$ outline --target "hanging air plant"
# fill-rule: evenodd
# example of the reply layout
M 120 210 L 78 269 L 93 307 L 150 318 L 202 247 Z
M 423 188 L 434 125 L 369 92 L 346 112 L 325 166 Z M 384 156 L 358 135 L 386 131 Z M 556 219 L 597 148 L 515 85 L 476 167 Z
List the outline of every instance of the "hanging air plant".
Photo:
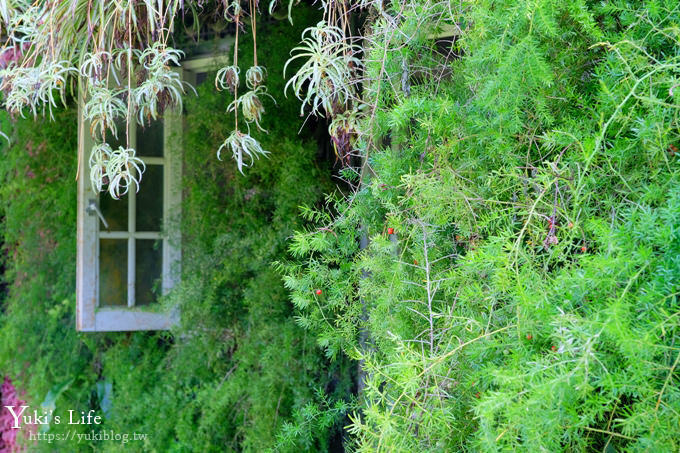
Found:
M 219 70 L 216 76 L 215 83 L 217 89 L 229 89 L 234 96 L 234 100 L 228 105 L 227 112 L 234 112 L 234 130 L 217 151 L 217 156 L 220 161 L 223 149 L 231 150 L 232 156 L 236 161 L 238 170 L 243 174 L 243 168 L 252 165 L 255 159 L 259 159 L 260 156 L 265 156 L 270 153 L 263 149 L 259 142 L 248 134 L 240 133 L 238 121 L 240 108 L 246 123 L 256 123 L 257 128 L 264 131 L 260 124 L 264 109 L 260 96 L 270 96 L 262 84 L 264 80 L 266 71 L 264 67 L 258 65 L 257 60 L 256 35 L 256 5 L 255 0 L 250 0 L 250 7 L 251 25 L 253 37 L 254 64 L 246 73 L 246 84 L 250 91 L 239 97 L 238 92 L 239 83 L 238 50 L 239 35 L 242 11 L 238 3 L 233 3 L 231 7 L 232 11 L 227 10 L 224 15 L 229 20 L 233 20 L 236 25 L 233 65 L 225 67 Z M 250 159 L 249 163 L 245 162 L 245 158 Z
M 162 68 L 166 68 L 170 66 L 179 66 L 181 58 L 185 55 L 183 51 L 171 48 L 160 42 L 155 42 L 152 46 L 145 49 L 139 56 L 139 63 L 145 68 L 150 71 L 154 71 Z
M 40 106 L 43 110 L 47 107 L 52 118 L 52 108 L 57 106 L 57 99 L 64 99 L 66 80 L 69 74 L 78 72 L 68 61 L 47 61 L 37 66 L 31 67 L 23 67 L 11 64 L 4 70 L 0 71 L 1 84 L 0 88 L 6 95 L 5 106 L 8 111 L 23 116 L 23 108 L 29 108 L 35 117 L 38 113 Z
M 82 63 L 81 63 L 79 72 L 82 77 L 88 80 L 95 81 L 102 81 L 108 73 L 108 65 L 112 60 L 112 56 L 110 52 L 104 51 L 97 51 L 86 55 Z
M 168 104 L 182 108 L 182 95 L 185 94 L 184 85 L 191 86 L 181 80 L 179 73 L 173 70 L 170 65 L 178 66 L 183 52 L 169 47 L 165 47 L 160 43 L 156 43 L 151 47 L 146 49 L 139 57 L 139 62 L 148 72 L 147 77 L 140 86 L 132 90 L 132 95 L 137 108 L 137 122 L 142 125 L 151 120 L 156 120 Z
M 89 160 L 90 176 L 90 181 L 92 186 L 92 190 L 96 193 L 102 192 L 107 182 L 107 173 L 106 169 L 112 153 L 111 147 L 106 143 L 100 143 L 102 144 L 97 144 L 92 148 Z
M 361 61 L 354 55 L 361 49 L 357 46 L 347 43 L 340 28 L 328 25 L 322 21 L 315 26 L 307 28 L 302 35 L 303 39 L 300 46 L 296 47 L 290 52 L 294 55 L 284 65 L 284 75 L 289 63 L 301 58 L 306 60 L 297 72 L 290 78 L 285 87 L 286 92 L 290 86 L 296 97 L 302 101 L 301 114 L 304 114 L 305 106 L 310 105 L 312 114 L 323 116 L 322 107 L 327 115 L 332 116 L 338 107 L 346 104 L 357 96 L 352 82 L 355 68 L 361 67 Z
M 328 129 L 333 145 L 336 156 L 343 164 L 349 165 L 351 156 L 357 136 L 359 135 L 360 123 L 365 117 L 366 104 L 359 104 L 358 108 L 348 110 L 333 117 Z
M 255 122 L 258 129 L 267 132 L 261 127 L 260 123 L 262 115 L 265 111 L 259 96 L 268 96 L 273 99 L 273 97 L 266 92 L 266 87 L 262 86 L 259 86 L 254 89 L 247 92 L 237 99 L 236 99 L 228 106 L 228 111 L 234 111 L 240 107 L 243 116 L 247 123 Z
M 106 167 L 106 175 L 108 179 L 109 193 L 113 199 L 118 199 L 129 191 L 130 187 L 134 184 L 136 192 L 138 190 L 142 175 L 146 168 L 144 162 L 135 156 L 136 153 L 134 149 L 121 147 L 116 150 L 112 151 L 109 157 Z
M 93 138 L 97 136 L 103 139 L 107 130 L 111 131 L 114 136 L 117 137 L 116 119 L 123 118 L 127 115 L 127 106 L 120 97 L 122 90 L 115 91 L 106 87 L 103 82 L 90 85 L 88 91 L 89 93 L 88 100 L 83 109 L 83 119 L 90 122 L 90 133 Z
M 266 69 L 262 66 L 252 66 L 247 70 L 246 75 L 246 86 L 252 90 L 256 88 L 261 85 L 264 81 L 266 73 Z
M 215 85 L 218 91 L 224 90 L 225 89 L 229 90 L 232 94 L 235 93 L 240 83 L 239 78 L 240 69 L 236 66 L 229 66 L 223 68 L 218 71 L 216 77 L 215 81 Z
M 134 184 L 137 191 L 145 168 L 144 162 L 135 156 L 135 149 L 120 147 L 115 151 L 106 143 L 101 143 L 94 146 L 91 152 L 89 161 L 90 171 L 90 178 L 93 191 L 97 192 L 101 192 L 105 190 L 105 186 L 108 185 L 108 191 L 112 198 L 118 199 L 129 191 L 130 187 Z
M 236 161 L 239 172 L 243 173 L 243 167 L 251 166 L 255 158 L 259 159 L 260 156 L 266 156 L 270 152 L 263 149 L 259 142 L 253 138 L 249 134 L 245 134 L 235 129 L 219 148 L 217 152 L 218 159 L 221 160 L 221 151 L 226 148 L 232 151 L 232 156 Z M 250 158 L 250 163 L 244 163 L 244 157 Z

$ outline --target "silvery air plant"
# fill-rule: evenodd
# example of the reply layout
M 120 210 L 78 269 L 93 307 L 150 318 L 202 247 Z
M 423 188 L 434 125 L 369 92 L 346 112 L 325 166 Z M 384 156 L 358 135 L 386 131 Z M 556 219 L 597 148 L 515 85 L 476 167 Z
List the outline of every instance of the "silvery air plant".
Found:
M 265 155 L 269 153 L 268 151 L 264 150 L 258 142 L 248 134 L 244 134 L 235 129 L 219 148 L 217 154 L 218 159 L 221 160 L 221 153 L 223 149 L 227 148 L 232 152 L 232 156 L 236 161 L 239 172 L 243 173 L 243 167 L 251 166 L 255 158 L 259 158 L 260 155 Z M 250 163 L 244 163 L 244 156 L 250 158 Z
M 302 101 L 301 115 L 308 104 L 311 108 L 311 114 L 323 116 L 322 107 L 327 116 L 333 116 L 336 111 L 346 111 L 346 105 L 356 98 L 355 88 L 352 84 L 354 69 L 361 66 L 361 61 L 355 56 L 359 50 L 358 46 L 347 42 L 340 28 L 328 25 L 322 21 L 315 26 L 305 29 L 302 35 L 303 39 L 300 46 L 296 47 L 290 52 L 294 54 L 286 63 L 284 67 L 284 74 L 289 64 L 298 59 L 305 59 L 304 63 L 296 73 L 286 82 L 285 90 L 291 87 L 296 97 Z
M 184 84 L 193 89 L 188 83 L 182 81 L 178 72 L 172 70 L 170 66 L 179 66 L 180 59 L 184 55 L 182 51 L 170 48 L 157 41 L 150 47 L 144 50 L 139 56 L 139 64 L 143 66 L 147 72 L 147 77 L 137 88 L 133 89 L 132 95 L 138 112 L 137 119 L 142 126 L 147 121 L 156 120 L 167 103 L 173 104 L 181 109 L 182 103 L 182 96 L 185 92 Z
M 108 192 L 112 198 L 118 199 L 127 193 L 133 184 L 137 192 L 145 169 L 145 165 L 143 161 L 135 156 L 136 153 L 134 149 L 120 147 L 114 151 L 107 143 L 102 143 L 94 146 L 91 152 L 89 163 L 90 165 L 90 178 L 93 191 L 97 192 L 101 192 L 105 190 L 105 186 L 108 185 Z
M 215 81 L 215 85 L 218 91 L 224 90 L 225 89 L 229 90 L 232 94 L 237 90 L 240 81 L 239 78 L 240 69 L 236 66 L 229 66 L 223 68 L 218 71 L 216 77 Z
M 252 90 L 263 84 L 265 78 L 266 70 L 263 66 L 252 66 L 247 70 L 246 75 L 246 84 L 248 88 Z
M 176 70 L 183 53 L 167 45 L 172 31 L 172 21 L 184 7 L 184 2 L 174 1 L 160 8 L 156 2 L 123 2 L 104 0 L 41 2 L 14 0 L 0 2 L 0 23 L 5 41 L 0 52 L 0 88 L 5 108 L 12 114 L 23 115 L 29 112 L 35 116 L 52 112 L 59 102 L 64 103 L 70 87 L 72 94 L 78 89 L 86 96 L 82 105 L 83 120 L 90 123 L 90 134 L 97 144 L 91 152 L 91 183 L 99 192 L 106 186 L 112 197 L 117 198 L 128 192 L 133 184 L 137 187 L 145 167 L 130 145 L 113 150 L 105 144 L 106 136 L 118 136 L 117 124 L 125 123 L 129 129 L 132 120 L 143 124 L 160 117 L 167 106 L 181 107 L 186 84 Z
M 263 84 L 266 70 L 263 66 L 253 66 L 248 69 L 246 73 L 246 85 L 250 91 L 247 92 L 237 100 L 233 102 L 235 108 L 240 106 L 244 117 L 247 123 L 255 122 L 257 128 L 262 131 L 267 132 L 259 125 L 264 109 L 260 97 L 267 96 L 275 102 L 274 98 L 268 94 L 266 88 Z
M 261 96 L 267 96 L 273 99 L 273 97 L 266 92 L 266 87 L 262 86 L 257 86 L 239 97 L 230 103 L 227 110 L 236 112 L 234 111 L 240 107 L 243 116 L 247 124 L 254 122 L 259 130 L 266 132 L 260 125 L 262 115 L 265 111 L 262 103 L 260 99 Z
M 91 83 L 88 89 L 89 97 L 83 108 L 83 118 L 90 123 L 90 133 L 92 137 L 104 137 L 109 129 L 116 138 L 117 136 L 116 120 L 125 118 L 127 111 L 127 106 L 120 97 L 124 90 L 114 90 L 107 87 L 104 82 Z
M 1 81 L 0 88 L 5 94 L 5 107 L 10 112 L 24 116 L 24 108 L 28 107 L 35 118 L 39 114 L 38 110 L 41 106 L 43 115 L 46 107 L 53 118 L 52 109 L 57 106 L 57 98 L 64 99 L 64 92 L 68 75 L 77 71 L 66 61 L 46 61 L 34 67 L 21 67 L 11 62 L 8 67 L 0 72 Z
M 356 57 L 361 48 L 353 43 L 344 34 L 342 29 L 322 21 L 315 26 L 304 30 L 301 44 L 291 51 L 292 55 L 284 67 L 284 73 L 291 62 L 300 59 L 304 60 L 303 64 L 287 83 L 284 90 L 292 89 L 296 97 L 302 101 L 301 114 L 302 116 L 308 105 L 312 115 L 323 116 L 331 120 L 329 129 L 336 155 L 343 164 L 349 165 L 354 143 L 358 135 L 359 127 L 365 110 L 356 91 L 355 81 L 363 63 Z
M 245 78 L 248 91 L 239 97 L 238 93 L 240 70 L 238 66 L 238 44 L 239 30 L 241 23 L 241 7 L 236 3 L 232 4 L 233 14 L 227 14 L 227 18 L 236 22 L 236 29 L 233 65 L 220 69 L 216 75 L 215 84 L 218 90 L 227 89 L 234 95 L 234 99 L 229 105 L 226 111 L 234 113 L 235 128 L 218 149 L 217 156 L 220 161 L 222 151 L 226 149 L 230 150 L 239 170 L 243 175 L 243 168 L 250 166 L 261 156 L 265 156 L 270 153 L 263 149 L 259 142 L 250 135 L 250 123 L 254 122 L 259 130 L 267 132 L 261 127 L 260 123 L 264 109 L 261 99 L 264 96 L 270 96 L 263 85 L 266 71 L 264 67 L 257 65 L 255 21 L 256 6 L 251 2 L 251 19 L 254 47 L 254 65 L 247 70 Z M 240 132 L 238 121 L 240 109 L 248 127 L 248 133 Z
M 365 119 L 366 104 L 360 104 L 355 108 L 348 109 L 344 112 L 335 114 L 329 125 L 328 129 L 336 156 L 344 164 L 349 165 L 354 148 L 354 144 L 359 134 L 361 122 Z
M 93 138 L 98 135 L 103 139 L 109 129 L 117 138 L 116 119 L 125 118 L 128 112 L 127 107 L 121 98 L 125 90 L 109 88 L 108 80 L 108 74 L 112 74 L 116 77 L 115 71 L 108 72 L 108 66 L 112 59 L 111 53 L 104 51 L 97 51 L 86 55 L 80 67 L 79 74 L 83 79 L 88 81 L 88 98 L 83 108 L 83 118 L 90 123 L 90 133 Z M 116 84 L 120 84 L 116 78 Z

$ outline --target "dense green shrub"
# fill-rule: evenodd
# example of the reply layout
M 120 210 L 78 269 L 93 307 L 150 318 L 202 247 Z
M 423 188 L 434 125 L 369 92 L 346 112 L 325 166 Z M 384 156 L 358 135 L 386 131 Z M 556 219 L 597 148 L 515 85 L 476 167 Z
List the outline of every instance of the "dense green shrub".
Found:
M 362 184 L 355 196 L 335 201 L 331 212 L 309 210 L 307 217 L 318 225 L 296 235 L 290 247 L 292 258 L 280 264 L 303 324 L 332 358 L 343 352 L 360 361 L 366 383 L 349 425 L 358 451 L 677 451 L 680 426 L 678 299 L 680 276 L 679 134 L 677 72 L 680 68 L 677 1 L 631 4 L 630 2 L 482 1 L 457 6 L 427 1 L 389 4 L 371 30 L 364 101 L 370 105 L 359 147 L 368 160 L 362 172 Z M 433 32 L 447 27 L 461 30 L 443 54 Z M 312 294 L 315 287 L 325 288 L 322 298 Z M 361 237 L 369 240 L 365 250 L 359 247 Z
M 98 376 L 96 369 L 93 339 L 83 339 L 75 331 L 76 186 L 74 180 L 77 164 L 74 157 L 76 146 L 76 114 L 72 111 L 58 113 L 54 122 L 37 125 L 29 120 L 20 120 L 12 123 L 13 146 L 8 149 L 4 143 L 0 167 L 3 244 L 5 273 L 3 279 L 8 285 L 0 319 L 0 366 L 3 374 L 13 378 L 19 392 L 26 391 L 26 401 L 37 409 L 50 391 L 65 385 L 70 404 L 77 410 L 98 406 L 93 394 Z M 4 130 L 8 130 L 9 118 L 3 117 Z M 76 430 L 83 432 L 83 428 L 76 426 Z

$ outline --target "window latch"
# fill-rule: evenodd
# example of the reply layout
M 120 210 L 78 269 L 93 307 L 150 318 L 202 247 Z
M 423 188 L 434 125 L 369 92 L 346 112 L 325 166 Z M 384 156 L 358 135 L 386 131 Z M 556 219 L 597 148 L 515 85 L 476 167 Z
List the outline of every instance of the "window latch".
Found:
M 104 225 L 107 230 L 109 229 L 109 226 L 103 215 L 98 207 L 96 202 L 94 199 L 90 199 L 87 206 L 86 211 L 89 215 L 94 215 L 96 214 Z

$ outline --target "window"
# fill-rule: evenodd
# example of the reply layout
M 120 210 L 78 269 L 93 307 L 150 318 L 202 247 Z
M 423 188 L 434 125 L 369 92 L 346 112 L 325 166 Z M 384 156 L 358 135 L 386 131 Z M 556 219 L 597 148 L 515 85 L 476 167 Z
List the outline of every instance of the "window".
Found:
M 89 133 L 90 127 L 79 113 L 78 134 L 79 172 L 78 176 L 77 265 L 77 297 L 76 328 L 80 331 L 107 331 L 162 330 L 170 328 L 178 319 L 179 313 L 162 312 L 157 305 L 158 296 L 166 293 L 177 283 L 180 273 L 181 247 L 180 220 L 181 210 L 182 134 L 183 126 L 181 112 L 166 111 L 163 119 L 146 126 L 131 125 L 130 141 L 137 154 L 147 165 L 137 193 L 133 190 L 119 200 L 113 200 L 107 192 L 97 194 L 92 190 L 89 178 L 89 156 L 93 143 Z M 182 62 L 182 78 L 195 86 L 205 81 L 210 70 L 230 64 L 230 57 L 223 55 L 201 56 Z M 222 42 L 225 52 L 234 40 L 230 38 Z M 119 135 L 124 138 L 125 128 L 119 127 Z M 108 143 L 115 149 L 122 141 L 118 143 Z M 82 98 L 80 104 L 81 110 L 84 103 Z
M 182 126 L 181 113 L 166 111 L 164 118 L 144 127 L 133 125 L 130 131 L 130 143 L 146 166 L 138 192 L 132 189 L 119 200 L 113 200 L 107 192 L 97 194 L 91 189 L 88 164 L 93 142 L 89 135 L 89 127 L 79 114 L 79 149 L 80 169 L 78 179 L 78 208 L 77 301 L 77 331 L 167 330 L 177 318 L 177 314 L 159 311 L 158 296 L 172 288 L 178 279 L 181 254 L 179 228 L 181 204 L 181 178 Z M 114 149 L 124 144 L 125 127 L 118 129 L 123 140 L 109 143 Z

